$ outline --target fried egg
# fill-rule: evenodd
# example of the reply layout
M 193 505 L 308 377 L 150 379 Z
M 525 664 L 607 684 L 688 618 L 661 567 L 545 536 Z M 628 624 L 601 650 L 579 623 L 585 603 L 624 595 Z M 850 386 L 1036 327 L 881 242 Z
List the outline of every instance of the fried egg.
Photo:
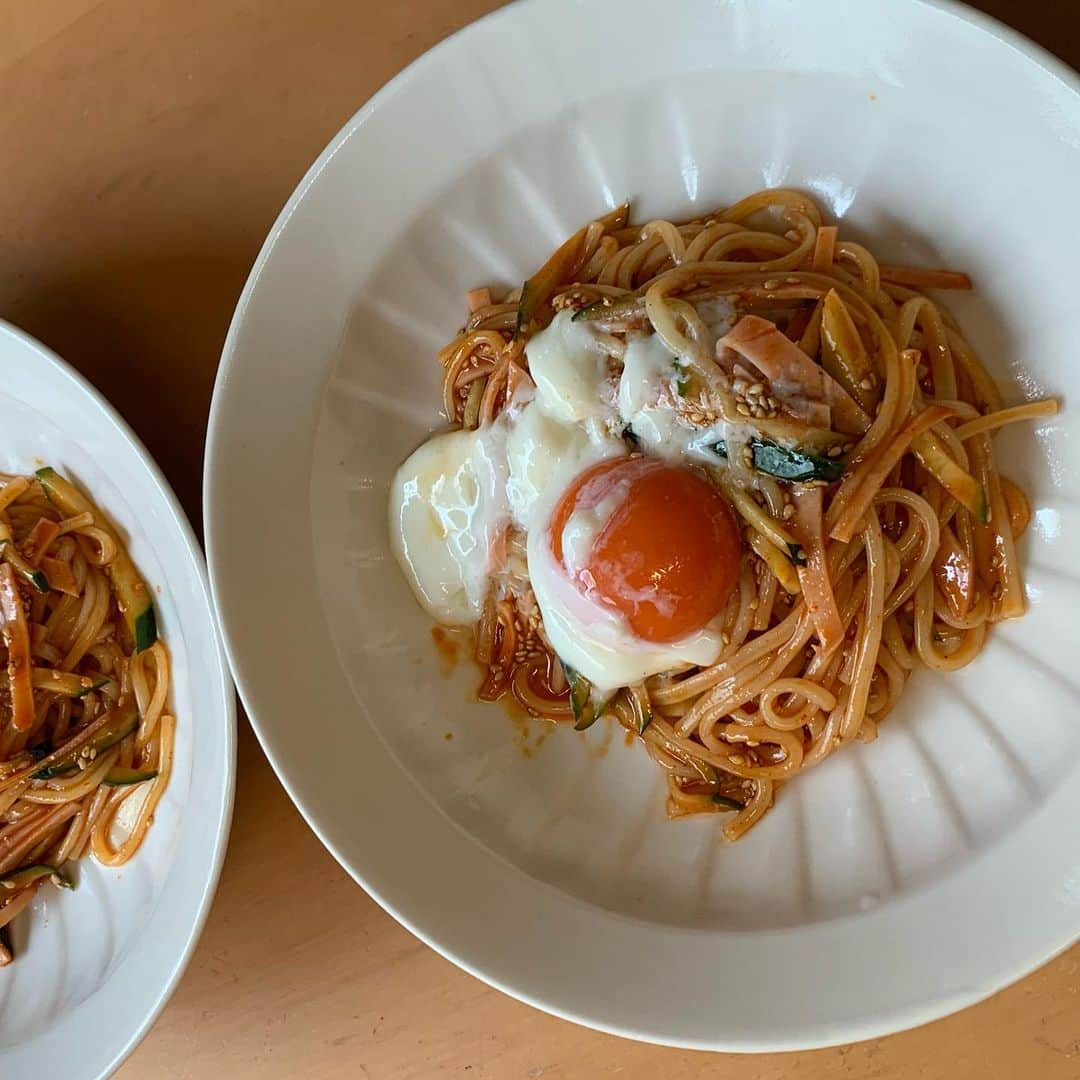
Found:
M 510 525 L 525 532 L 529 578 L 553 652 L 603 693 L 655 674 L 715 662 L 723 647 L 717 618 L 737 575 L 739 538 L 725 501 L 708 481 L 682 464 L 701 432 L 680 421 L 669 403 L 681 368 L 655 334 L 630 340 L 618 378 L 597 335 L 565 310 L 525 346 L 535 390 L 515 399 L 493 424 L 475 432 L 455 431 L 429 440 L 400 468 L 392 484 L 391 525 L 396 555 L 420 602 L 440 623 L 476 624 L 486 596 L 499 536 Z M 622 433 L 629 425 L 644 456 L 633 454 Z
M 645 457 L 605 460 L 579 475 L 561 496 L 544 526 L 530 530 L 527 546 L 530 577 L 550 643 L 557 655 L 602 692 L 643 680 L 652 674 L 715 662 L 723 647 L 717 617 L 736 583 L 740 539 L 726 502 L 709 482 L 693 471 Z

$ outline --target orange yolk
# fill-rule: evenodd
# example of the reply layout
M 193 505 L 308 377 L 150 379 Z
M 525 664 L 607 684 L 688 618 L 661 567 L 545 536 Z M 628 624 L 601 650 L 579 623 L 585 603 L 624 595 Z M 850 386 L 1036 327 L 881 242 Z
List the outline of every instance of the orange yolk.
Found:
M 563 564 L 563 533 L 574 511 L 592 508 L 617 491 L 623 494 L 595 537 L 584 569 L 579 572 L 577 584 L 597 599 L 623 614 L 637 637 L 652 642 L 671 642 L 702 628 L 721 611 L 737 581 L 741 551 L 739 534 L 729 505 L 716 488 L 694 471 L 643 458 L 621 458 L 604 461 L 580 475 L 559 500 L 551 520 L 551 549 L 558 563 Z

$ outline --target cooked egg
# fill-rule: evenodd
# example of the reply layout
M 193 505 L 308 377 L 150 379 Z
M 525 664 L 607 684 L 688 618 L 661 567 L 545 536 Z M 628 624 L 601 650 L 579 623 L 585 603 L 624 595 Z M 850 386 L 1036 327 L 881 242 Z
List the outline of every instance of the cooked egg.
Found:
M 719 657 L 722 645 L 718 630 L 705 628 L 667 646 L 649 643 L 637 638 L 620 615 L 578 589 L 551 555 L 550 547 L 541 536 L 529 534 L 528 557 L 531 583 L 543 616 L 545 632 L 556 655 L 587 679 L 602 693 L 640 681 L 654 674 L 678 668 L 686 664 L 708 665 Z
M 694 309 L 713 338 L 709 348 L 715 346 L 715 340 L 725 335 L 736 322 L 737 314 L 735 307 L 726 297 L 719 296 L 714 298 L 698 301 Z
M 643 448 L 649 452 L 669 459 L 679 457 L 685 450 L 686 444 L 692 436 L 692 429 L 680 423 L 670 404 L 660 405 L 661 395 L 676 393 L 681 370 L 674 356 L 657 335 L 651 334 L 632 340 L 624 352 L 624 367 L 619 383 L 616 400 L 621 420 L 632 432 Z
M 521 529 L 531 529 L 539 509 L 550 509 L 552 501 L 574 476 L 603 457 L 627 454 L 623 440 L 606 435 L 600 427 L 589 433 L 584 425 L 561 423 L 543 411 L 540 402 L 536 400 L 524 408 L 512 422 L 506 441 L 508 468 L 507 494 L 513 519 Z
M 583 422 L 596 417 L 603 411 L 601 389 L 608 373 L 605 351 L 588 323 L 573 322 L 573 312 L 568 309 L 557 314 L 548 327 L 530 340 L 525 349 L 531 375 L 536 384 L 536 401 L 542 411 L 552 419 L 565 423 Z
M 551 418 L 535 400 L 505 411 L 495 423 L 477 431 L 457 431 L 435 436 L 423 444 L 398 470 L 391 484 L 390 531 L 396 556 L 421 604 L 438 622 L 468 626 L 479 619 L 492 567 L 490 555 L 501 532 L 511 521 L 524 531 L 534 529 L 571 478 L 601 459 L 627 453 L 625 442 L 608 434 L 602 425 L 565 424 Z
M 694 426 L 680 418 L 670 403 L 672 395 L 677 395 L 685 377 L 685 370 L 657 334 L 650 334 L 629 341 L 624 354 L 624 366 L 617 389 L 616 402 L 621 422 L 629 429 L 644 451 L 672 463 L 687 457 L 709 460 L 710 454 L 702 450 L 721 437 L 720 425 L 705 429 Z
M 506 478 L 506 425 L 501 421 L 481 431 L 456 431 L 434 436 L 415 451 L 398 470 L 391 483 L 390 530 L 394 552 L 419 601 L 432 616 L 443 624 L 468 625 L 477 621 L 487 592 L 490 557 L 498 534 L 509 517 Z
M 475 625 L 483 609 L 501 531 L 510 523 L 527 534 L 528 573 L 554 653 L 603 692 L 643 680 L 653 674 L 716 661 L 723 645 L 716 621 L 738 575 L 739 537 L 725 500 L 704 477 L 680 464 L 700 453 L 709 434 L 680 419 L 671 405 L 683 369 L 657 335 L 642 335 L 627 342 L 617 389 L 602 341 L 587 324 L 576 323 L 565 310 L 527 344 L 526 353 L 536 393 L 519 394 L 495 422 L 476 432 L 457 431 L 432 438 L 411 456 L 393 478 L 391 523 L 395 552 L 420 602 L 440 623 Z M 632 455 L 622 433 L 628 425 L 646 456 Z
M 739 536 L 726 501 L 706 480 L 690 470 L 665 465 L 653 459 L 633 458 L 600 463 L 577 478 L 559 501 L 546 528 L 531 530 L 527 544 L 530 578 L 554 652 L 603 692 L 685 665 L 713 663 L 720 654 L 723 642 L 715 622 L 738 578 Z

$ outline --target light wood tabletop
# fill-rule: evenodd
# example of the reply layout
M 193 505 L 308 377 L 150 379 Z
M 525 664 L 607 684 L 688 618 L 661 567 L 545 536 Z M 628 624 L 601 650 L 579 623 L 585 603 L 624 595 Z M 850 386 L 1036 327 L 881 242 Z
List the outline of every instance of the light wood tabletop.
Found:
M 283 202 L 318 152 L 354 110 L 411 59 L 498 3 L 478 0 L 0 0 L 0 135 L 5 173 L 0 188 L 0 314 L 47 342 L 96 383 L 141 434 L 198 526 L 202 453 L 212 383 L 228 321 L 254 256 Z M 126 1080 L 462 1077 L 478 1080 L 634 1077 L 822 1080 L 837 1076 L 990 1080 L 1038 1074 L 1049 1080 L 1080 1077 L 1080 946 L 986 1003 L 919 1030 L 863 1044 L 803 1054 L 737 1057 L 650 1047 L 588 1031 L 511 1000 L 455 968 L 402 929 L 347 878 L 295 812 L 242 718 L 236 810 L 228 858 L 206 931 L 179 989 L 150 1034 L 117 1075 Z M 988 0 L 978 5 L 1028 33 L 1075 64 L 1080 62 L 1080 15 L 1075 4 Z

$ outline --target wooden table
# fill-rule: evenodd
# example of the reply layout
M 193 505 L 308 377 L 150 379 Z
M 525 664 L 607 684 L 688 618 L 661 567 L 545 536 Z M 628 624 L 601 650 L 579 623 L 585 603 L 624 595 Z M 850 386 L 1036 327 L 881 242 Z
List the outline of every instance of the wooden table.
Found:
M 200 475 L 205 423 L 220 348 L 236 298 L 263 237 L 297 179 L 346 118 L 388 78 L 434 43 L 497 4 L 484 0 L 2 0 L 0 11 L 0 128 L 4 176 L 0 186 L 0 314 L 43 339 L 94 381 L 134 425 L 169 477 L 195 523 L 200 519 Z M 1080 1077 L 1080 946 L 989 1002 L 919 1030 L 879 1041 L 812 1053 L 744 1058 L 660 1049 L 604 1036 L 546 1016 L 485 987 L 418 943 L 351 883 L 300 820 L 242 721 L 236 811 L 228 860 L 206 932 L 180 988 L 153 1031 L 119 1074 L 122 1080 L 200 1078 L 414 1078 L 452 1075 L 481 1080 L 628 1077 L 822 1080 L 836 1076 L 991 1080 L 1038 1073 L 1049 1080 Z M 1072 60 L 1080 63 L 1080 22 L 1074 4 L 984 0 L 980 5 Z

